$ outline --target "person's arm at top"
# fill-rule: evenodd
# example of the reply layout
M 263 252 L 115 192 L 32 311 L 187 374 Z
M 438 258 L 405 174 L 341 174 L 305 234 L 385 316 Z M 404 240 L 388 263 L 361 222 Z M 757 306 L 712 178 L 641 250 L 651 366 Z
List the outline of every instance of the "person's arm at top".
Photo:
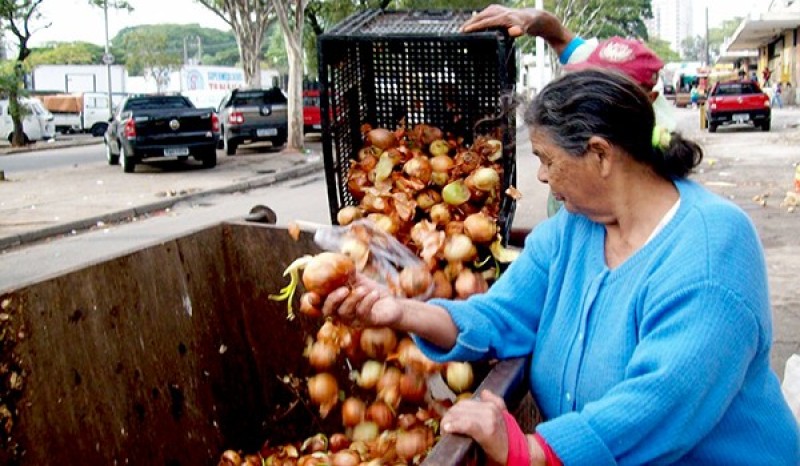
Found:
M 472 32 L 495 27 L 504 27 L 513 38 L 525 34 L 542 37 L 553 48 L 560 58 L 577 36 L 566 28 L 557 17 L 547 11 L 530 8 L 519 9 L 506 7 L 499 5 L 491 5 L 465 22 L 461 29 L 462 32 Z

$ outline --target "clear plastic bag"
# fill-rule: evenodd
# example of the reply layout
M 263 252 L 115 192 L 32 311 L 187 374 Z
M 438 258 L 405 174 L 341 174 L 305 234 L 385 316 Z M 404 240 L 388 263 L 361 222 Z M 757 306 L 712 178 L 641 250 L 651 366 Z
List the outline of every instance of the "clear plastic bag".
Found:
M 783 394 L 794 415 L 797 422 L 800 423 L 800 355 L 796 354 L 792 354 L 788 359 L 786 363 L 782 388 Z
M 423 270 L 428 274 L 428 269 L 422 259 L 416 255 L 393 236 L 377 227 L 372 221 L 365 219 L 359 219 L 345 226 L 336 226 L 317 229 L 314 236 L 314 241 L 322 248 L 331 251 L 340 252 L 349 256 L 353 259 L 359 271 L 374 280 L 387 285 L 394 294 L 407 296 L 415 299 L 424 300 L 430 297 L 434 288 L 432 280 L 424 290 L 418 294 L 411 296 L 401 291 L 400 276 L 403 270 Z

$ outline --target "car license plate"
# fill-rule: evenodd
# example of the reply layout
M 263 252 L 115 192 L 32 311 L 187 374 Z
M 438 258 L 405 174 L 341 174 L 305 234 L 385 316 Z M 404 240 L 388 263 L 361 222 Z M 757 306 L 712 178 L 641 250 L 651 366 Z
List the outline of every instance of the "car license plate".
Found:
M 164 151 L 164 156 L 185 156 L 189 155 L 189 149 L 186 147 L 179 147 L 175 148 L 165 148 Z
M 313 127 L 313 129 L 321 129 L 321 124 L 314 124 Z
M 257 129 L 256 133 L 258 137 L 273 136 L 277 135 L 277 129 L 273 128 L 268 128 L 264 129 Z
M 733 121 L 739 123 L 743 123 L 747 122 L 751 119 L 750 118 L 749 114 L 734 114 L 732 117 Z

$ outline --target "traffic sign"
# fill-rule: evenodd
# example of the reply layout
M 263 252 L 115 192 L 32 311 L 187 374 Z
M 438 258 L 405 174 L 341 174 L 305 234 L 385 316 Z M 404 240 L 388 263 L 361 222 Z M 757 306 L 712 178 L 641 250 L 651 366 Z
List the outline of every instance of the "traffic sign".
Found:
M 113 64 L 114 62 L 114 56 L 110 53 L 104 53 L 102 56 L 102 60 L 104 64 L 109 65 Z

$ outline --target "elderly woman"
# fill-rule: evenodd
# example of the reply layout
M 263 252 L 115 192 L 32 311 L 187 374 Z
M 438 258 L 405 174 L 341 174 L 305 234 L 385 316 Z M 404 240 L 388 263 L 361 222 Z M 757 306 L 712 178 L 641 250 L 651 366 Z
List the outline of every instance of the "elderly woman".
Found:
M 525 114 L 534 154 L 541 160 L 538 178 L 547 184 L 566 207 L 528 235 L 521 255 L 487 293 L 462 301 L 432 300 L 427 303 L 396 298 L 367 279 L 329 295 L 323 311 L 370 325 L 385 325 L 414 334 L 425 354 L 438 361 L 533 356 L 529 370 L 531 389 L 546 419 L 532 435 L 525 435 L 504 409 L 502 400 L 490 393 L 456 404 L 442 420 L 442 432 L 470 435 L 481 445 L 490 461 L 502 464 L 612 464 L 797 465 L 800 461 L 797 427 L 768 362 L 772 335 L 766 272 L 761 246 L 753 225 L 740 209 L 686 178 L 703 157 L 698 145 L 655 127 L 652 105 L 639 85 L 613 72 L 590 69 L 569 74 L 546 86 Z

